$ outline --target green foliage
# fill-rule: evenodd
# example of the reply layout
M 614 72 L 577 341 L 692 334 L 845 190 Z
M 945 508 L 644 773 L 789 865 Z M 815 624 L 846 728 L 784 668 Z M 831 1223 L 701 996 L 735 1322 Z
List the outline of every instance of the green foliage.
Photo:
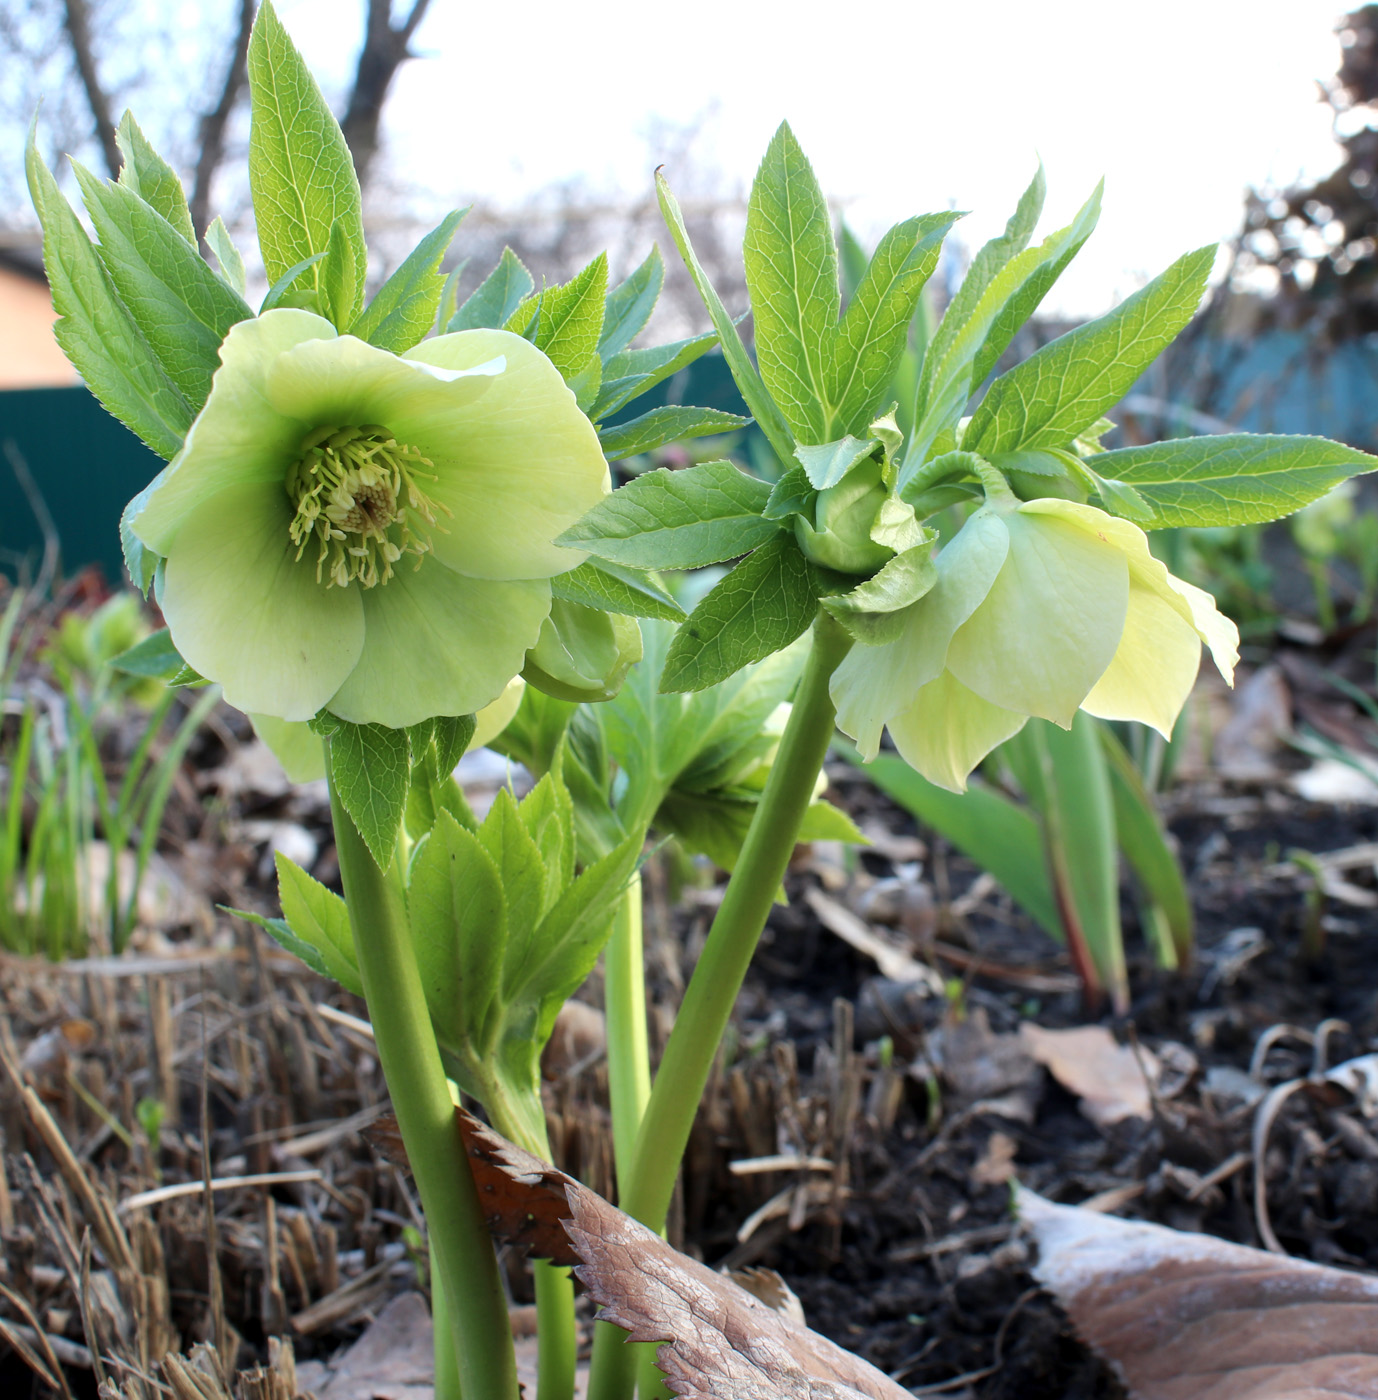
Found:
M 410 771 L 408 732 L 374 724 L 350 724 L 329 718 L 329 746 L 331 779 L 342 803 L 379 866 L 386 869 L 390 863 L 405 810 Z
M 759 514 L 770 496 L 769 488 L 726 461 L 714 461 L 677 471 L 657 470 L 640 475 L 609 496 L 560 537 L 559 543 L 593 551 L 599 558 L 635 568 L 695 568 L 739 557 L 776 535 L 779 527 Z
M 609 355 L 605 361 L 599 395 L 589 416 L 597 422 L 619 411 L 634 399 L 696 361 L 718 344 L 718 335 L 714 332 L 657 347 L 622 350 Z
M 145 202 L 194 248 L 196 238 L 184 189 L 175 171 L 150 145 L 130 112 L 125 111 L 116 130 L 116 139 L 123 161 L 118 177 L 119 183 Z
M 625 567 L 604 559 L 586 561 L 575 569 L 551 579 L 552 594 L 555 598 L 608 612 L 640 617 L 654 617 L 677 622 L 684 617 L 684 611 L 651 571 Z
M 681 626 L 667 656 L 660 684 L 667 691 L 697 691 L 720 682 L 750 663 L 759 661 L 790 644 L 807 630 L 815 615 L 817 596 L 814 569 L 791 538 L 779 533 L 745 558 L 706 595 Z
M 498 264 L 463 304 L 455 311 L 445 326 L 446 332 L 483 328 L 497 329 L 505 325 L 532 290 L 534 284 L 530 273 L 510 248 L 504 248 Z
M 607 254 L 601 254 L 567 284 L 542 290 L 537 296 L 519 306 L 508 319 L 505 328 L 523 335 L 545 353 L 567 381 L 580 373 L 597 357 L 605 310 L 607 282 Z
M 721 410 L 674 405 L 665 405 L 651 410 L 637 418 L 599 431 L 599 438 L 605 455 L 611 462 L 652 451 L 670 442 L 732 432 L 747 425 L 750 419 Z
M 194 416 L 191 405 L 168 376 L 128 308 L 122 303 L 96 250 L 38 154 L 31 131 L 25 160 L 30 192 L 44 232 L 44 260 L 57 317 L 55 332 L 59 344 L 102 404 L 161 457 L 169 458 L 177 451 Z
M 251 308 L 213 272 L 179 230 L 127 186 L 99 179 L 75 161 L 72 166 L 99 240 L 97 250 L 111 283 L 167 376 L 196 412 L 205 401 L 222 342 L 232 325 L 251 316 Z
M 435 319 L 445 278 L 439 271 L 440 264 L 467 210 L 452 212 L 415 247 L 383 285 L 359 318 L 349 329 L 351 334 L 389 351 L 401 353 L 415 345 L 425 336 Z
M 367 265 L 358 180 L 344 137 L 315 80 L 281 24 L 269 0 L 264 0 L 255 21 L 248 50 L 247 71 L 251 102 L 249 174 L 261 252 L 269 279 L 275 283 L 296 265 L 317 254 L 330 254 L 330 268 L 317 270 L 310 283 L 317 290 L 334 278 L 330 300 L 337 324 L 343 330 L 359 315 Z M 340 229 L 332 255 L 331 234 L 338 223 Z
M 963 447 L 986 456 L 1022 449 L 1065 446 L 1118 402 L 1144 371 L 1185 326 L 1197 308 L 1216 255 L 1215 244 L 1186 255 L 1110 313 L 1057 339 L 997 380 L 977 410 L 963 438 Z
M 608 294 L 603 324 L 598 343 L 598 353 L 605 363 L 612 356 L 624 350 L 646 325 L 663 287 L 665 273 L 663 261 L 658 248 L 653 246 L 649 255 L 632 274 Z
M 1319 437 L 1226 434 L 1168 441 L 1099 453 L 1094 460 L 1097 473 L 1132 487 L 1153 513 L 1144 528 L 1254 524 L 1280 518 L 1318 499 L 1343 479 L 1378 468 L 1378 458 Z

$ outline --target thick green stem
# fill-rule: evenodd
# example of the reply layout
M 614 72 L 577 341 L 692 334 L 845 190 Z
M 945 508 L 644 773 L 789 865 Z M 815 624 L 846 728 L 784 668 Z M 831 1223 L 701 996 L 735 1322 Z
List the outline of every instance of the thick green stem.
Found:
M 615 1163 L 620 1184 L 630 1177 L 640 1124 L 651 1092 L 651 1082 L 645 992 L 641 881 L 638 873 L 624 893 L 615 911 L 612 934 L 604 954 L 607 1057 Z M 629 1395 L 637 1369 L 641 1369 L 643 1397 L 654 1393 L 650 1381 L 656 1345 L 628 1346 L 625 1332 L 609 1323 L 595 1324 L 592 1370 L 599 1395 Z
M 433 1241 L 430 1246 L 430 1276 L 433 1328 L 434 1382 L 434 1400 L 462 1400 L 453 1327 L 448 1325 L 448 1313 L 443 1284 Z
M 379 1055 L 420 1198 L 452 1328 L 459 1381 L 466 1400 L 517 1400 L 518 1390 L 506 1301 L 490 1236 L 465 1153 L 410 940 L 399 869 L 380 870 L 332 786 L 331 805 L 338 857 L 360 970 Z
M 835 712 L 828 689 L 832 674 L 851 646 L 851 639 L 828 613 L 821 609 L 814 625 L 813 642 L 780 748 L 721 905 L 692 976 L 657 1075 L 638 1138 L 632 1172 L 621 1192 L 621 1207 L 654 1230 L 662 1229 L 693 1121 L 733 1007 L 788 864 L 834 731 Z
M 620 1181 L 630 1176 L 638 1131 L 651 1090 L 644 970 L 641 879 L 637 873 L 624 892 L 614 914 L 613 931 L 604 955 L 608 1077 L 616 1169 Z
M 556 1266 L 544 1260 L 532 1260 L 532 1266 L 537 1312 L 537 1400 L 573 1400 L 577 1357 L 577 1333 L 573 1279 L 568 1268 Z M 552 1159 L 539 1087 L 529 1093 L 513 1092 L 500 1075 L 475 1073 L 481 1100 L 494 1127 L 510 1141 L 548 1162 Z

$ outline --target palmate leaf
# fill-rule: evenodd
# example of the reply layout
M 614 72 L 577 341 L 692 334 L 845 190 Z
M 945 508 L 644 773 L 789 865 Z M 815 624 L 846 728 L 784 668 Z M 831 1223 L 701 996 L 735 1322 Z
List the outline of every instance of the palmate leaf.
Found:
M 73 169 L 99 239 L 98 252 L 110 280 L 168 376 L 196 411 L 209 393 L 212 377 L 219 364 L 219 349 L 232 325 L 253 315 L 250 307 L 211 270 L 196 250 L 172 224 L 128 186 L 102 180 L 74 161 Z
M 366 259 L 360 192 L 353 162 L 341 131 L 316 82 L 277 17 L 270 0 L 263 0 L 250 37 L 247 66 L 252 112 L 249 153 L 249 176 L 260 247 L 269 281 L 275 282 L 300 261 L 328 250 L 332 227 L 339 221 L 352 257 L 350 287 L 344 301 L 342 323 L 351 323 L 362 305 Z
M 177 174 L 149 143 L 129 111 L 125 111 L 116 130 L 116 139 L 123 161 L 117 181 L 138 196 L 161 216 L 192 246 L 196 247 L 196 238 L 184 189 Z
M 1323 438 L 1280 435 L 1226 434 L 1168 441 L 1099 453 L 1092 459 L 1097 475 L 1131 486 L 1152 513 L 1148 519 L 1137 522 L 1147 529 L 1181 526 L 1243 525 L 1276 520 L 1321 497 L 1343 479 L 1378 468 L 1378 458 Z
M 38 154 L 32 127 L 26 154 L 26 170 L 30 192 L 43 229 L 45 266 L 58 318 L 54 330 L 59 344 L 101 404 L 161 456 L 169 459 L 178 449 L 195 415 L 185 397 L 167 375 L 139 327 L 119 297 L 91 241 Z
M 1043 447 L 1063 447 L 1119 401 L 1153 360 L 1181 332 L 1197 308 L 1218 249 L 1213 244 L 1186 255 L 1109 314 L 1058 338 L 996 380 L 973 416 L 961 445 L 988 458 L 1001 453 Z M 1097 464 L 1097 470 L 1106 477 L 1114 474 Z
M 932 451 L 950 449 L 955 428 L 978 382 L 974 376 L 979 361 L 984 363 L 988 348 L 999 344 L 1001 336 L 1012 335 L 1093 230 L 1099 214 L 1099 188 L 1070 225 L 1052 234 L 1035 248 L 1026 248 L 1005 259 L 996 272 L 992 270 L 1006 249 L 975 268 L 977 279 L 970 294 L 965 294 L 965 281 L 928 346 L 916 392 L 913 419 L 915 424 L 900 472 L 901 486 L 908 482 Z

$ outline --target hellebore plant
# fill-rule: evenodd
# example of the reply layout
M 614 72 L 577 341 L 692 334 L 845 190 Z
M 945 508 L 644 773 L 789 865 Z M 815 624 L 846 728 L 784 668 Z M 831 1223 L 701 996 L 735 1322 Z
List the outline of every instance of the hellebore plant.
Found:
M 454 1079 L 523 1147 L 547 1151 L 536 1058 L 556 1012 L 606 946 L 610 1082 L 622 1206 L 661 1230 L 695 1112 L 739 988 L 800 832 L 854 837 L 847 820 L 818 801 L 819 774 L 838 719 L 873 754 L 885 727 L 914 766 L 950 788 L 1032 715 L 1069 726 L 1080 710 L 1170 728 L 1192 684 L 1203 639 L 1228 675 L 1236 636 L 1207 597 L 1170 576 L 1148 550 L 1145 529 L 1272 520 L 1375 462 L 1324 439 L 1229 436 L 1101 452 L 1104 417 L 1196 310 L 1214 250 L 1190 254 L 1112 313 L 1055 341 L 993 382 L 968 420 L 967 409 L 1019 329 L 1096 224 L 1098 191 L 1068 227 L 1030 247 L 1044 196 L 1041 171 L 1002 236 L 982 249 L 925 348 L 904 406 L 889 397 L 953 212 L 905 220 L 886 235 L 841 306 L 837 250 L 821 190 L 787 126 L 772 141 L 752 189 L 744 247 L 756 360 L 697 263 L 674 197 L 660 180 L 661 209 L 711 317 L 713 333 L 657 348 L 635 347 L 665 279 L 658 252 L 612 289 L 602 255 L 564 285 L 540 289 L 511 250 L 462 305 L 439 267 L 463 215 L 450 214 L 369 298 L 359 187 L 340 130 L 266 0 L 249 43 L 250 183 L 269 294 L 254 313 L 240 256 L 219 219 L 203 233 L 217 266 L 203 262 L 180 183 L 127 116 L 117 132 L 125 163 L 116 183 L 75 170 L 96 237 L 91 240 L 30 142 L 28 167 L 63 346 L 99 399 L 170 464 L 126 510 L 121 533 L 132 578 L 160 602 L 170 629 L 140 646 L 166 660 L 174 685 L 216 681 L 299 773 L 306 733 L 322 741 L 345 901 L 285 861 L 279 871 L 284 918 L 267 926 L 313 966 L 363 994 L 429 1227 L 442 1400 L 515 1400 L 516 1384 L 505 1298 L 453 1112 Z M 670 833 L 734 869 L 653 1084 L 648 1060 L 635 867 L 650 829 Z M 675 405 L 613 418 L 717 343 L 777 463 L 773 486 L 722 460 L 641 475 L 609 495 L 607 462 L 744 425 L 736 415 Z M 503 743 L 542 779 L 522 804 L 503 797 L 480 824 L 450 775 L 482 718 L 505 719 L 522 676 L 527 692 Z M 559 1269 L 536 1272 L 542 1338 L 538 1400 L 568 1400 L 573 1388 L 572 1284 Z M 591 1393 L 600 1400 L 627 1395 L 637 1355 L 604 1325 L 596 1341 Z M 686 617 L 655 571 L 737 562 Z

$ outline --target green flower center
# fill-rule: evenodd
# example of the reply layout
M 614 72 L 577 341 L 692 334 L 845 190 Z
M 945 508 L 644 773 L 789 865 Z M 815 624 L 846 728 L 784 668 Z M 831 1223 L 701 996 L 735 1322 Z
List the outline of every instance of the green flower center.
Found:
M 435 480 L 431 462 L 414 447 L 398 443 L 386 429 L 377 425 L 317 428 L 301 442 L 301 456 L 290 466 L 284 485 L 295 510 L 289 531 L 299 561 L 313 538 L 317 543 L 316 578 L 330 586 L 346 586 L 355 581 L 366 589 L 388 581 L 404 553 L 421 557 L 431 549 L 431 534 L 437 527 L 437 511 L 452 512 L 427 497 L 417 480 Z

